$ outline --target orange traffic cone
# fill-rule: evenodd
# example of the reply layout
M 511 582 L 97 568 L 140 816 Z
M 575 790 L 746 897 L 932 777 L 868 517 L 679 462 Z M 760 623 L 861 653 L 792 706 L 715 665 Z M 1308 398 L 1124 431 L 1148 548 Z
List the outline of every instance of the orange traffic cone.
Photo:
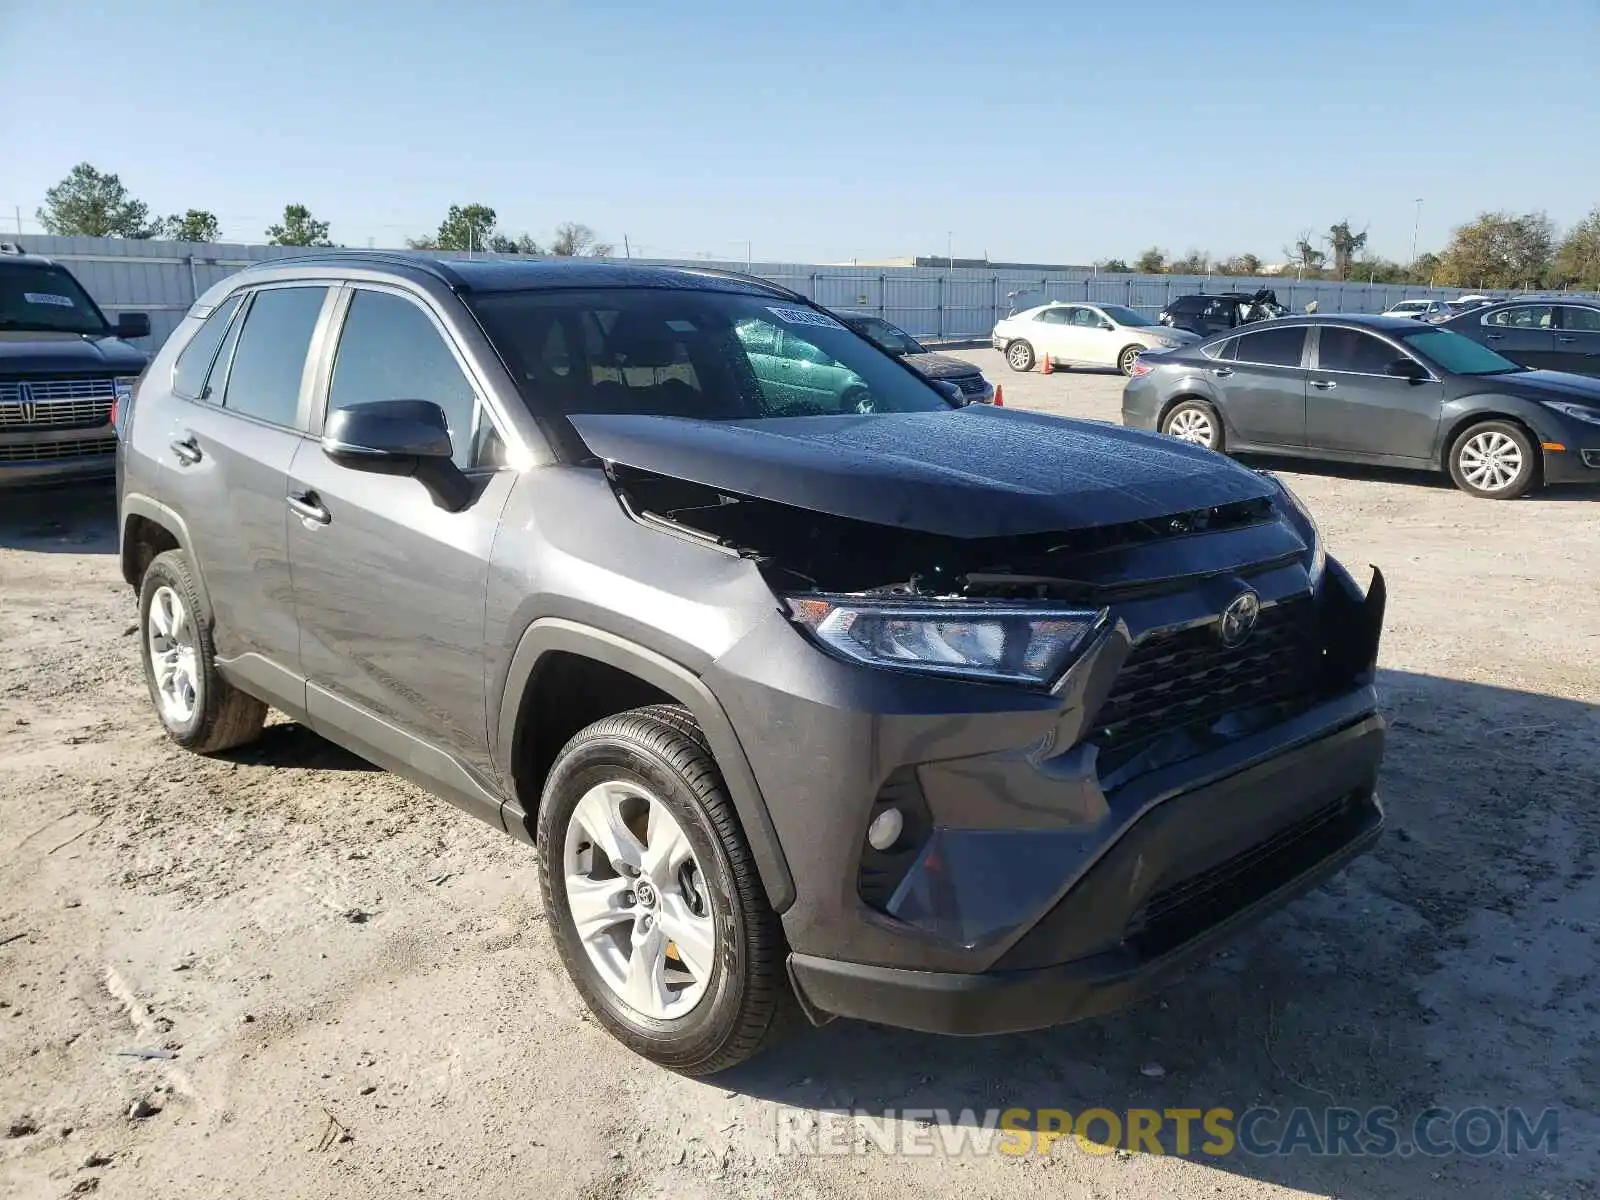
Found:
M 1052 374 L 1054 369 L 1049 354 L 1042 355 L 1042 374 L 1047 375 Z
M 993 400 L 994 406 L 1004 406 L 1003 385 L 997 383 Z

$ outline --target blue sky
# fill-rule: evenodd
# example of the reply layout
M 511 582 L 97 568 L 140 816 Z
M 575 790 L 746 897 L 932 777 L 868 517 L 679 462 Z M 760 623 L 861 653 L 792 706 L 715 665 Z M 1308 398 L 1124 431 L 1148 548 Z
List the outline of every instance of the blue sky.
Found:
M 722 256 L 827 261 L 941 252 L 1054 262 L 1134 256 L 1147 245 L 1278 258 L 1299 230 L 1349 217 L 1385 255 L 1408 257 L 1417 196 L 1424 248 L 1482 209 L 1544 209 L 1565 226 L 1600 202 L 1600 3 L 1596 0 L 1256 2 L 1019 0 L 991 4 L 875 1 L 612 3 L 249 0 L 80 2 L 5 0 L 0 30 L 0 230 L 20 204 L 26 233 L 45 191 L 80 160 L 114 172 L 158 213 L 199 206 L 219 214 L 225 236 L 257 242 L 288 201 L 308 204 L 341 243 L 390 245 L 436 227 L 449 203 L 488 202 L 506 230 L 545 237 L 558 221 L 577 219 L 650 255 Z

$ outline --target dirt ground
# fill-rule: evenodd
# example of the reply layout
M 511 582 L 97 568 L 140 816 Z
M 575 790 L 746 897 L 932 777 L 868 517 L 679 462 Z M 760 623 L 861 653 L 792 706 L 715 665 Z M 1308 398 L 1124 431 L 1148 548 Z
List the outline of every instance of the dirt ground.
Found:
M 1327 886 L 1257 927 L 1159 997 L 1112 1018 L 1032 1035 L 958 1042 L 838 1021 L 712 1082 L 683 1080 L 628 1055 L 587 1018 L 561 972 L 536 894 L 532 852 L 288 723 L 247 752 L 209 761 L 179 752 L 159 731 L 137 666 L 134 600 L 118 575 L 110 493 L 0 500 L 0 1191 L 6 1197 L 358 1197 L 403 1195 L 647 1197 L 989 1195 L 1150 1200 L 1172 1196 L 1566 1197 L 1594 1195 L 1600 1160 L 1600 492 L 1551 494 L 1510 504 L 1473 500 L 1425 476 L 1275 464 L 1310 504 L 1333 551 L 1357 572 L 1381 564 L 1392 593 L 1380 688 L 1393 732 L 1382 784 L 1393 827 L 1378 849 Z M 1273 1157 L 1088 1153 L 1066 1141 L 1047 1156 L 818 1157 L 779 1152 L 779 1116 L 823 1107 L 1034 1108 L 1393 1107 L 1408 1115 L 1431 1106 L 1559 1111 L 1557 1152 L 1518 1156 Z M 1105 374 L 1014 375 L 989 351 L 971 351 L 1016 403 L 1114 420 L 1121 381 Z

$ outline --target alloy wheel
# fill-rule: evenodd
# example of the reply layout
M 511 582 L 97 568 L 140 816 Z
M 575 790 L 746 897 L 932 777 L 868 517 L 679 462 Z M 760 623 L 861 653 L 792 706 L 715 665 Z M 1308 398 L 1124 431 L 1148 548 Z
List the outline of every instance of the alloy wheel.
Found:
M 198 700 L 198 659 L 195 624 L 184 601 L 175 589 L 162 585 L 155 593 L 150 602 L 147 626 L 147 640 L 161 714 L 169 725 L 181 727 L 188 724 L 194 717 Z
M 563 879 L 569 908 L 579 940 L 592 967 L 608 988 L 633 1012 L 658 1021 L 687 1016 L 704 997 L 718 958 L 717 932 L 700 866 L 681 825 L 662 801 L 635 783 L 612 779 L 590 789 L 578 802 L 568 823 L 563 858 Z
M 1522 450 L 1513 438 L 1497 430 L 1487 430 L 1470 437 L 1459 450 L 1460 469 L 1465 479 L 1475 487 L 1487 492 L 1501 491 L 1511 486 L 1521 473 L 1524 463 Z
M 1214 442 L 1214 429 L 1210 417 L 1202 410 L 1195 408 L 1187 408 L 1174 415 L 1169 422 L 1168 431 L 1169 435 L 1180 440 L 1203 446 L 1210 447 Z

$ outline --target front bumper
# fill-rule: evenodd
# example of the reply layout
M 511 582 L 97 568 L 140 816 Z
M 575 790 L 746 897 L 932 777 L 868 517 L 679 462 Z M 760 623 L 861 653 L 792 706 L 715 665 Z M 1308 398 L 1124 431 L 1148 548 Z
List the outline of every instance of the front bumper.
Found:
M 1152 991 L 1237 930 L 1315 886 L 1371 846 L 1381 832 L 1384 814 L 1373 789 L 1384 742 L 1384 722 L 1375 714 L 1298 749 L 1165 803 L 1131 827 L 1032 930 L 988 972 L 970 973 L 885 967 L 793 954 L 789 967 L 796 992 L 813 1020 L 844 1016 L 941 1034 L 982 1035 L 1047 1027 L 1115 1011 Z M 1058 962 L 1054 952 L 1096 941 L 1108 948 Z
M 107 424 L 86 427 L 6 429 L 0 432 L 0 489 L 23 485 L 44 485 L 113 477 L 115 470 L 117 440 L 114 426 Z

